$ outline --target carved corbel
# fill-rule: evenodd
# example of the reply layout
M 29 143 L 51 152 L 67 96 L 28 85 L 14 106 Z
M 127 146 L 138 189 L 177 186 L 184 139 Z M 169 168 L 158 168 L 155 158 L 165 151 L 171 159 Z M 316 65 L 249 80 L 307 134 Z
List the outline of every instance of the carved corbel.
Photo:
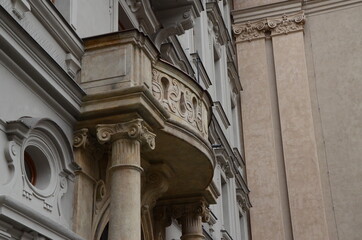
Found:
M 221 168 L 222 170 L 228 178 L 233 178 L 234 176 L 234 175 L 231 164 L 230 163 L 230 156 L 229 156 L 224 148 L 220 148 L 215 150 L 215 154 L 217 162 Z
M 154 36 L 154 43 L 159 50 L 161 45 L 169 36 L 175 35 L 179 35 L 184 34 L 186 30 L 191 29 L 194 25 L 194 19 L 196 15 L 193 11 L 191 5 L 187 6 L 184 6 L 172 9 L 163 10 L 157 12 L 158 17 L 159 15 L 160 20 L 163 24 L 163 28 L 160 29 Z
M 140 29 L 144 32 L 148 34 L 152 34 L 156 32 L 159 28 L 159 23 L 150 4 L 149 0 L 127 0 L 126 2 L 132 13 L 134 13 L 139 23 L 140 27 Z
M 247 210 L 248 212 L 251 206 L 248 196 L 248 195 L 245 194 L 242 189 L 238 188 L 240 189 L 237 189 L 236 194 L 237 201 L 239 206 L 242 210 L 246 212 Z

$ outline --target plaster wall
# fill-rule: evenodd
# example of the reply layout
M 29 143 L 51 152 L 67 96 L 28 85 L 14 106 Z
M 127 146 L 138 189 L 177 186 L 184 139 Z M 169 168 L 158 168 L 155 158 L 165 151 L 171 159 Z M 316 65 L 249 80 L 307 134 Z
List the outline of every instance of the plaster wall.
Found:
M 362 78 L 362 33 L 362 4 L 342 9 L 333 9 L 327 12 L 318 12 L 308 16 L 305 34 L 305 40 L 307 48 L 306 52 L 308 64 L 309 78 L 313 108 L 313 116 L 317 132 L 319 163 L 321 171 L 323 190 L 331 239 L 350 240 L 359 239 L 362 235 L 362 212 L 358 210 L 362 205 L 362 158 L 362 127 L 362 94 Z
M 67 136 L 69 142 L 73 142 L 73 129 L 72 122 L 62 116 L 46 99 L 51 96 L 51 92 L 40 92 L 34 89 L 34 85 L 31 84 L 31 79 L 25 79 L 19 77 L 10 71 L 4 63 L 0 60 L 0 67 L 1 85 L 5 87 L 0 87 L 0 94 L 1 98 L 0 105 L 0 118 L 4 121 L 14 121 L 24 116 L 28 116 L 36 118 L 48 118 L 57 123 Z
M 33 89 L 31 84 L 29 86 L 24 82 L 31 83 L 31 80 L 25 77 L 21 78 L 12 72 L 4 62 L 0 60 L 0 70 L 1 82 L 0 95 L 2 100 L 0 103 L 0 119 L 5 122 L 8 121 L 14 121 L 24 116 L 28 116 L 36 118 L 48 118 L 55 122 L 67 136 L 69 142 L 72 142 L 72 123 L 62 118 L 59 112 L 52 107 L 47 101 L 45 96 L 48 96 L 52 93 L 37 92 Z M 73 198 L 72 194 L 67 194 L 61 199 L 62 219 L 57 215 L 57 211 L 49 212 L 43 208 L 43 203 L 34 199 L 30 202 L 25 196 L 23 192 L 24 186 L 20 169 L 21 166 L 19 154 L 16 154 L 16 162 L 14 162 L 14 168 L 9 168 L 7 160 L 4 154 L 9 143 L 5 131 L 5 125 L 0 128 L 0 152 L 2 152 L 0 159 L 0 189 L 1 195 L 6 195 L 11 197 L 20 203 L 30 207 L 35 211 L 37 211 L 46 216 L 51 218 L 69 228 L 71 224 L 72 210 L 72 204 Z M 68 191 L 72 193 L 74 186 L 74 181 L 67 181 L 68 187 Z M 22 149 L 15 147 L 16 153 L 22 153 Z
M 77 24 L 76 31 L 81 38 L 99 35 L 107 33 L 112 32 L 119 29 L 114 29 L 115 27 L 114 22 L 117 9 L 114 8 L 114 4 L 112 0 L 101 0 L 103 1 L 95 0 L 77 0 Z

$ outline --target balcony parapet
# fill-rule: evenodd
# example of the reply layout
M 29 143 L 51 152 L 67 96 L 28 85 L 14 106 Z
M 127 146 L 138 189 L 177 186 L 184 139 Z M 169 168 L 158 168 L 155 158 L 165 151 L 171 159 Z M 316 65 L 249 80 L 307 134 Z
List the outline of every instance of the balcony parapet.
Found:
M 179 71 L 175 71 L 174 67 L 162 62 L 161 62 L 152 70 L 152 94 L 170 114 L 170 121 L 184 125 L 189 128 L 204 139 L 208 139 L 208 125 L 210 118 L 210 109 L 211 103 L 207 93 L 192 79 Z
M 122 32 L 107 34 L 100 36 L 92 37 L 84 39 L 86 52 L 83 58 L 82 64 L 83 66 L 81 78 L 81 86 L 86 90 L 87 94 L 98 94 L 108 92 L 113 92 L 118 90 L 135 86 L 145 85 L 148 89 L 151 87 L 151 76 L 147 73 L 151 72 L 152 66 L 152 62 L 156 60 L 158 52 L 151 41 L 144 34 L 134 30 L 130 30 Z

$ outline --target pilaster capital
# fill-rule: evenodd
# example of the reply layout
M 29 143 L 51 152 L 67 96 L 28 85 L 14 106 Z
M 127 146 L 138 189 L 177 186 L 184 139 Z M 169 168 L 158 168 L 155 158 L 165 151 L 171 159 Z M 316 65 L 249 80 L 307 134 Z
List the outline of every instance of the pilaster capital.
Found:
M 153 150 L 155 147 L 155 134 L 149 131 L 145 125 L 143 119 L 136 119 L 131 121 L 123 123 L 111 124 L 99 124 L 96 126 L 97 138 L 100 143 L 103 144 L 107 142 L 112 142 L 119 139 L 130 139 L 139 141 L 145 150 Z
M 285 14 L 279 17 L 269 18 L 264 19 L 240 24 L 233 25 L 233 32 L 236 38 L 236 42 L 250 41 L 266 37 L 266 32 L 270 32 L 271 36 L 274 36 L 283 34 L 287 34 L 291 32 L 301 31 L 304 29 L 305 17 L 304 11 L 302 11 L 289 15 Z

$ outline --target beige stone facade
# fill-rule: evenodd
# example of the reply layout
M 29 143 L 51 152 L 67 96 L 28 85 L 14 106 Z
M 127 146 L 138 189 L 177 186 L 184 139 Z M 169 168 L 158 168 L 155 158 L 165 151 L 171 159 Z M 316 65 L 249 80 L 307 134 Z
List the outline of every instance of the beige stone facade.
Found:
M 361 188 L 355 184 L 362 180 L 359 173 L 362 168 L 360 159 L 361 153 L 358 144 L 362 138 L 356 135 L 361 130 L 360 111 L 355 107 L 361 105 L 358 89 L 362 86 L 360 82 L 361 56 L 361 1 L 241 1 L 235 1 L 234 22 L 233 28 L 237 46 L 240 78 L 244 87 L 241 95 L 247 180 L 251 191 L 250 197 L 253 207 L 251 211 L 251 231 L 253 239 L 360 239 L 362 233 L 358 223 L 361 219 L 359 211 L 361 204 Z

